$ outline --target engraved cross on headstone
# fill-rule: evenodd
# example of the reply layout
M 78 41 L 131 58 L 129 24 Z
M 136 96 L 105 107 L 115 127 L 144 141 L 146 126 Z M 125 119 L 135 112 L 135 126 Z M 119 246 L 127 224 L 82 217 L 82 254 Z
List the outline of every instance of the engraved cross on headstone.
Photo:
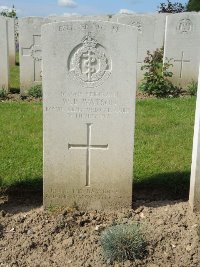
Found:
M 33 77 L 35 82 L 40 81 L 41 81 L 41 62 L 42 58 L 41 53 L 42 52 L 41 47 L 41 35 L 33 35 L 33 41 L 32 45 L 28 48 L 22 48 L 22 56 L 26 56 L 34 58 L 33 59 L 33 65 L 34 63 L 33 72 Z
M 181 59 L 179 60 L 174 60 L 174 62 L 180 62 L 181 63 L 180 68 L 180 76 L 178 77 L 182 78 L 183 66 L 184 63 L 188 63 L 191 61 L 189 60 L 185 60 L 184 57 L 184 53 L 182 50 Z
M 87 153 L 86 158 L 86 186 L 90 186 L 90 173 L 91 155 L 91 150 L 108 150 L 108 144 L 106 145 L 93 145 L 91 144 L 92 130 L 91 132 L 92 127 L 92 123 L 87 123 L 87 144 L 68 144 L 68 149 L 81 149 L 86 150 Z

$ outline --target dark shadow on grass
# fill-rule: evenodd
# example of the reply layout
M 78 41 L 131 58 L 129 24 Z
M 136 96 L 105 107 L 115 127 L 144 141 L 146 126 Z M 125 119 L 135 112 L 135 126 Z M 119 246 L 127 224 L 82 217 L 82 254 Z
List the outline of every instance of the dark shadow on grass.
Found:
M 14 214 L 20 212 L 26 212 L 34 208 L 40 207 L 42 205 L 43 191 L 43 182 L 42 177 L 35 177 L 37 178 L 33 178 L 23 181 L 17 182 L 11 186 L 9 187 L 1 187 L 0 190 L 0 210 L 4 210 L 9 213 Z
M 189 197 L 190 172 L 174 172 L 172 173 L 162 173 L 148 177 L 146 177 L 142 180 L 138 181 L 136 180 L 133 185 L 133 206 L 136 201 L 140 200 L 149 201 L 163 201 L 167 200 L 171 201 L 178 200 L 187 201 Z

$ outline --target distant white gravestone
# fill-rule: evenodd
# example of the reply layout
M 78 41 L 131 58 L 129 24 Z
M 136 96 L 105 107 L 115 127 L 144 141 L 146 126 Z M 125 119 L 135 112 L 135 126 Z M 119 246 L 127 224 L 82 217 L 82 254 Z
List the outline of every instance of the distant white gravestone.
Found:
M 167 16 L 166 29 L 166 33 L 164 51 L 164 58 L 166 63 L 169 59 L 173 65 L 170 69 L 173 73 L 172 81 L 176 85 L 181 87 L 186 88 L 189 83 L 193 80 L 198 81 L 198 72 L 200 60 L 200 45 L 199 47 L 200 39 L 200 32 L 199 28 L 200 24 L 200 17 L 199 13 L 191 12 L 187 13 L 175 14 Z
M 15 65 L 16 61 L 16 52 L 15 35 L 15 19 L 13 18 L 7 18 L 8 20 L 8 35 L 9 51 L 9 62 L 10 66 L 11 66 Z
M 197 97 L 196 105 L 195 124 L 194 128 L 193 147 L 192 160 L 191 171 L 190 190 L 190 196 L 189 200 L 191 206 L 194 211 L 199 211 L 200 213 L 200 70 L 199 73 L 199 81 Z
M 8 41 L 9 62 L 10 66 L 15 65 L 16 59 L 16 53 L 15 36 L 15 19 L 13 18 L 5 17 L 3 16 L 2 18 L 7 20 L 8 22 Z
M 9 52 L 8 41 L 8 22 L 6 18 L 2 17 L 0 17 L 0 90 L 2 90 L 2 89 L 7 92 L 9 91 L 9 57 L 8 50 Z
M 20 92 L 22 95 L 26 95 L 28 90 L 33 86 L 37 85 L 42 83 L 42 70 L 41 65 L 42 61 L 41 40 L 41 26 L 46 23 L 50 22 L 50 20 L 46 18 L 38 17 L 28 17 L 19 19 L 19 46 L 20 68 Z
M 43 75 L 44 156 L 44 206 L 71 206 L 75 205 L 82 209 L 117 209 L 121 207 L 131 207 L 132 197 L 133 140 L 136 82 L 137 31 L 132 27 L 114 23 L 96 21 L 72 21 L 44 25 L 42 29 Z
M 144 76 L 144 71 L 141 70 L 141 67 L 145 64 L 144 61 L 147 56 L 147 51 L 153 52 L 157 49 L 159 49 L 164 46 L 165 24 L 166 18 L 166 14 L 135 14 L 129 15 L 123 14 L 119 14 L 112 17 L 114 18 L 112 19 L 117 18 L 117 22 L 124 24 L 126 24 L 137 28 L 138 32 L 138 45 L 137 68 L 137 82 L 140 83 Z

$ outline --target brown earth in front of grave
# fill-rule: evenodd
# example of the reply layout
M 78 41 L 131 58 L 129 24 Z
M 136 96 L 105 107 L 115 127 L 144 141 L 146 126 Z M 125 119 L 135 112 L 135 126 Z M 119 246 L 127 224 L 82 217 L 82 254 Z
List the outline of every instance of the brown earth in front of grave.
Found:
M 153 201 L 146 199 L 137 198 L 134 202 L 133 209 L 113 212 L 96 212 L 98 211 L 87 212 L 75 210 L 50 210 L 44 211 L 42 207 L 42 192 L 29 192 L 21 194 L 13 191 L 11 192 L 1 192 L 0 203 L 0 266 L 41 267 L 78 267 L 82 266 L 89 267 L 118 266 L 157 267 L 200 267 L 200 237 L 198 234 L 198 228 L 200 224 L 200 215 L 193 214 L 189 206 L 187 201 L 179 200 L 162 200 Z M 146 237 L 147 245 L 147 254 L 142 260 L 130 261 L 126 261 L 123 263 L 112 263 L 108 260 L 104 259 L 100 243 L 101 232 L 109 226 L 119 224 L 130 224 L 136 222 L 141 224 Z

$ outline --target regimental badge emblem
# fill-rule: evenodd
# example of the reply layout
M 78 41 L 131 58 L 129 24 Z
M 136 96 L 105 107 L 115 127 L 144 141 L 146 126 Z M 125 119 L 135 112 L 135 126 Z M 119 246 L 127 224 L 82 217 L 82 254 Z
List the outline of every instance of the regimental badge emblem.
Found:
M 193 28 L 193 25 L 191 20 L 189 19 L 188 19 L 184 18 L 186 19 L 181 19 L 178 23 L 177 27 L 177 31 L 182 34 L 187 34 L 191 32 L 192 32 Z
M 106 54 L 106 49 L 101 45 L 89 34 L 83 38 L 82 43 L 75 47 L 72 51 L 68 59 L 68 71 L 73 74 L 75 78 L 77 78 L 80 83 L 85 87 L 93 87 L 101 85 L 105 80 L 109 78 L 112 68 L 112 63 L 110 58 Z

